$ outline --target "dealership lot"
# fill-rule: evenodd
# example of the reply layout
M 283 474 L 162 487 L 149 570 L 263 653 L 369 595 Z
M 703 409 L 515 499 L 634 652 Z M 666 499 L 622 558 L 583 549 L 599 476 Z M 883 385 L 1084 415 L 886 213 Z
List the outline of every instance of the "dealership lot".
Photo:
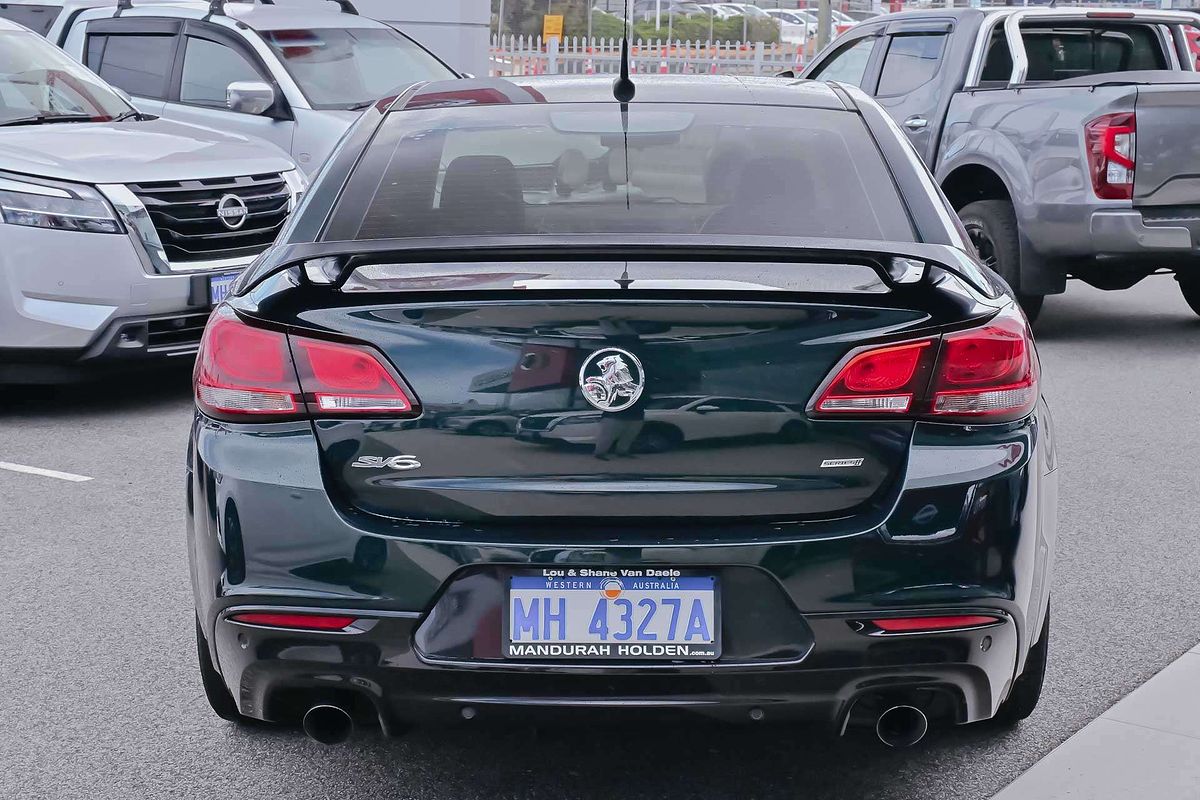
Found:
M 684 797 L 989 797 L 1084 724 L 1200 640 L 1200 597 L 1193 590 L 1200 554 L 1191 544 L 1200 498 L 1193 462 L 1200 436 L 1192 411 L 1200 394 L 1200 375 L 1195 368 L 1200 327 L 1170 277 L 1153 277 L 1128 292 L 1106 294 L 1075 283 L 1065 296 L 1051 299 L 1037 332 L 1049 398 L 1059 430 L 1062 480 L 1052 657 L 1046 692 L 1035 716 L 1008 734 L 965 728 L 938 731 L 916 750 L 886 751 L 863 732 L 844 742 L 813 728 L 688 726 L 682 729 L 595 726 L 591 716 L 570 732 L 502 727 L 417 732 L 391 742 L 367 732 L 354 747 L 323 749 L 296 730 L 239 729 L 214 717 L 202 697 L 192 649 L 192 608 L 183 539 L 184 453 L 191 402 L 186 371 L 56 390 L 4 390 L 0 395 L 0 462 L 92 478 L 82 482 L 0 468 L 5 553 L 0 572 L 9 612 L 0 618 L 0 760 L 0 797 L 184 797 L 265 794 L 290 797 L 470 798 L 477 797 Z

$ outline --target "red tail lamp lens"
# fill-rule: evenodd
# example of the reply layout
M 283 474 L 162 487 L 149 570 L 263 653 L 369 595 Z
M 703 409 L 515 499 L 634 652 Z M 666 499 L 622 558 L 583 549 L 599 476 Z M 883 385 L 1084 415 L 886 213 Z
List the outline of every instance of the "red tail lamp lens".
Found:
M 280 628 L 321 631 L 337 631 L 345 629 L 355 622 L 358 618 L 350 616 L 262 612 L 244 612 L 232 615 L 230 619 L 240 623 Z
M 204 333 L 197 359 L 194 377 L 196 399 L 199 406 L 209 414 L 256 415 L 289 415 L 297 413 L 299 392 L 285 334 L 249 326 L 240 321 L 230 309 L 220 308 L 215 312 Z
M 1038 398 L 1038 367 L 1026 323 L 1016 311 L 1001 313 L 985 327 L 945 335 L 933 383 L 932 415 L 943 416 L 1017 418 L 1031 411 Z
M 920 369 L 930 351 L 933 340 L 927 339 L 894 346 L 874 348 L 856 354 L 844 365 L 822 394 L 815 406 L 817 412 L 869 412 L 904 413 L 910 410 L 915 394 L 923 388 L 921 377 L 929 373 Z
M 881 631 L 891 633 L 931 632 L 989 626 L 1001 622 L 1001 618 L 985 615 L 956 615 L 950 616 L 910 617 L 876 619 L 870 621 L 873 626 Z
M 356 345 L 294 337 L 302 386 L 319 411 L 329 413 L 406 412 L 413 410 L 413 403 L 388 369 L 371 349 Z

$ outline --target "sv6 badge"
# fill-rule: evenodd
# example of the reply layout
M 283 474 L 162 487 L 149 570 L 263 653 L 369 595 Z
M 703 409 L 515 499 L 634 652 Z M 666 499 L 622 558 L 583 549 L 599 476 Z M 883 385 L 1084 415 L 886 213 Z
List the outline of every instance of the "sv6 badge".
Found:
M 414 455 L 396 455 L 391 457 L 369 456 L 361 456 L 350 465 L 356 468 L 379 469 L 406 470 L 418 469 L 423 465 Z

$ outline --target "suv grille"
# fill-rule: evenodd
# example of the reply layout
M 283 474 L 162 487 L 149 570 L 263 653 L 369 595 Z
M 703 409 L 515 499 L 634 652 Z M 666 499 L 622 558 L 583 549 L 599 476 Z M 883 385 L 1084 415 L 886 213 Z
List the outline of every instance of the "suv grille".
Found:
M 256 256 L 271 244 L 287 218 L 291 194 L 281 174 L 271 173 L 241 177 L 174 181 L 132 184 L 128 187 L 144 204 L 159 235 L 168 259 L 173 263 L 180 263 Z M 227 195 L 234 195 L 245 204 L 247 214 L 240 228 L 232 229 L 218 216 L 218 207 Z

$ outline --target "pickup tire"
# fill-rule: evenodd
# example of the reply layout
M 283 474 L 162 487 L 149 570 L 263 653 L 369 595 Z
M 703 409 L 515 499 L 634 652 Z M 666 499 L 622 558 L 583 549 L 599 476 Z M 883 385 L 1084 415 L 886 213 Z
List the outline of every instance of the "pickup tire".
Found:
M 1006 200 L 984 200 L 971 203 L 959 210 L 959 215 L 965 229 L 981 260 L 1003 278 L 1015 292 L 1020 305 L 1031 322 L 1036 319 L 1043 305 L 1044 295 L 1022 294 L 1020 284 L 1020 245 L 1018 225 L 1013 205 Z
M 1177 274 L 1176 279 L 1180 287 L 1181 292 L 1186 302 L 1195 313 L 1200 314 L 1200 276 L 1189 275 L 1188 277 L 1184 277 Z

